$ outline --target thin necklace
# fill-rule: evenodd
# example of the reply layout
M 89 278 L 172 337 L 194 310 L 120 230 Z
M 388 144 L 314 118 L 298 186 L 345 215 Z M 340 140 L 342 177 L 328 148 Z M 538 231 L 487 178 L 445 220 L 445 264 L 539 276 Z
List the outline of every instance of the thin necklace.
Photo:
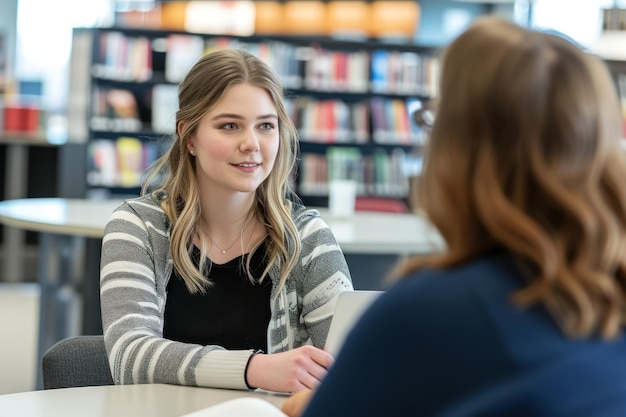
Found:
M 212 239 L 210 235 L 209 236 L 209 237 L 211 241 L 218 249 L 223 254 L 225 254 L 232 248 L 239 238 L 236 238 L 233 242 L 228 248 L 224 249 L 223 249 Z
M 243 241 L 243 237 L 244 231 L 250 218 L 250 215 L 248 215 L 242 226 L 240 237 L 236 238 L 226 249 L 222 249 L 217 243 L 211 236 L 207 231 L 208 236 L 211 241 L 217 248 L 222 254 L 226 254 L 235 244 L 238 240 Z

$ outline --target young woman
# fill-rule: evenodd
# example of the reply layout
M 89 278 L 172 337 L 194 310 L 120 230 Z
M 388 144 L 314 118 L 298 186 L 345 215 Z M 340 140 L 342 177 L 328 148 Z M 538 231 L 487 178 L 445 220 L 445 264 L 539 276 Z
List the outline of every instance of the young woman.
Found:
M 243 389 L 252 388 L 289 392 L 317 386 L 334 360 L 323 348 L 338 293 L 353 289 L 345 258 L 332 233 L 317 211 L 304 208 L 292 195 L 289 179 L 293 172 L 297 148 L 297 133 L 285 110 L 281 86 L 269 66 L 245 51 L 225 50 L 206 55 L 197 62 L 180 86 L 175 140 L 169 152 L 159 160 L 140 197 L 127 200 L 110 217 L 103 240 L 101 268 L 101 301 L 104 336 L 114 380 L 117 384 L 165 383 Z M 155 190 L 147 191 L 156 178 L 162 180 Z
M 445 252 L 411 260 L 400 270 L 404 278 L 379 298 L 352 331 L 325 380 L 315 392 L 303 416 L 449 416 L 617 417 L 626 415 L 626 341 L 622 333 L 626 320 L 626 161 L 622 144 L 620 108 L 610 74 L 600 61 L 561 37 L 535 32 L 492 17 L 478 20 L 444 50 L 438 104 L 419 188 L 420 203 L 447 243 Z M 296 416 L 311 392 L 303 391 L 285 403 L 285 410 Z

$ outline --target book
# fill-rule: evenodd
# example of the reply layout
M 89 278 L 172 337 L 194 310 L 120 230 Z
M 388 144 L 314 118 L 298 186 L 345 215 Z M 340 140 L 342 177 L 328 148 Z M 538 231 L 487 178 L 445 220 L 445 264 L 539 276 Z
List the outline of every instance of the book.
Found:
M 373 52 L 371 56 L 371 90 L 375 93 L 387 93 L 389 90 L 389 74 L 388 65 L 390 52 L 381 49 Z
M 120 137 L 115 142 L 117 158 L 117 167 L 119 183 L 122 187 L 135 187 L 140 185 L 143 166 L 143 145 L 139 139 L 132 137 Z
M 93 90 L 92 97 L 92 114 L 90 122 L 90 128 L 94 130 L 136 132 L 142 129 L 143 124 L 140 118 L 138 99 L 132 91 L 122 88 L 103 88 L 95 86 Z
M 385 99 L 379 97 L 375 97 L 371 99 L 370 104 L 371 112 L 370 110 L 372 125 L 372 135 L 374 143 L 385 143 L 387 138 L 387 130 L 388 130 L 386 117 L 385 116 Z
M 153 131 L 162 134 L 171 134 L 175 133 L 176 121 L 176 113 L 178 110 L 178 85 L 166 84 L 158 84 L 153 87 L 152 93 L 151 126 Z
M 348 86 L 347 90 L 351 92 L 364 93 L 368 91 L 369 87 L 370 72 L 369 69 L 369 53 L 366 51 L 357 51 L 352 53 L 348 56 L 347 71 Z
M 409 144 L 410 138 L 410 126 L 409 115 L 407 110 L 405 101 L 399 99 L 395 99 L 390 102 L 391 110 L 391 116 L 393 119 L 391 123 L 393 127 L 391 142 L 396 143 Z
M 165 77 L 168 82 L 175 83 L 180 83 L 191 68 L 204 53 L 205 46 L 203 38 L 195 35 L 179 34 L 168 34 L 166 42 L 166 50 Z
M 260 398 L 250 397 L 240 397 L 234 399 L 228 400 L 220 403 L 191 413 L 185 414 L 179 417 L 227 417 L 240 416 L 263 417 L 289 417 L 279 409 L 279 408 L 268 401 Z
M 117 154 L 114 141 L 106 139 L 96 139 L 90 141 L 87 146 L 88 157 L 87 160 L 87 184 L 91 186 L 102 186 L 109 187 L 118 185 L 117 158 Z

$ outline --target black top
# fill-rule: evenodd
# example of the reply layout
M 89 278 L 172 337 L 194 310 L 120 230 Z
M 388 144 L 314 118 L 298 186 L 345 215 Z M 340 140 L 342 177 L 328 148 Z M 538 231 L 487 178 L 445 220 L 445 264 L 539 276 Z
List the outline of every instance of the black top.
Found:
M 248 255 L 243 255 L 221 265 L 213 263 L 208 277 L 214 285 L 206 289 L 205 294 L 199 293 L 191 294 L 176 269 L 168 283 L 164 319 L 164 337 L 171 340 L 202 345 L 218 345 L 228 349 L 258 349 L 267 350 L 267 331 L 271 314 L 270 307 L 271 279 L 267 276 L 262 284 L 252 283 L 245 272 L 245 262 Z M 265 245 L 261 245 L 252 258 L 251 267 L 254 278 L 260 277 L 265 265 Z M 200 254 L 200 250 L 194 246 L 193 259 L 197 266 Z

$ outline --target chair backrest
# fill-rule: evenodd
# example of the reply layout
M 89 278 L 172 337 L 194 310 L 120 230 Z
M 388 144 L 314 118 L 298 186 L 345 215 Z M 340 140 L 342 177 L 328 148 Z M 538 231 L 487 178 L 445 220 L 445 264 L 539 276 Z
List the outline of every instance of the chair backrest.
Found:
M 103 335 L 90 335 L 71 337 L 60 341 L 47 350 L 42 359 L 42 373 L 44 389 L 50 389 L 89 386 L 110 385 L 114 384 L 111 374 L 104 342 Z

